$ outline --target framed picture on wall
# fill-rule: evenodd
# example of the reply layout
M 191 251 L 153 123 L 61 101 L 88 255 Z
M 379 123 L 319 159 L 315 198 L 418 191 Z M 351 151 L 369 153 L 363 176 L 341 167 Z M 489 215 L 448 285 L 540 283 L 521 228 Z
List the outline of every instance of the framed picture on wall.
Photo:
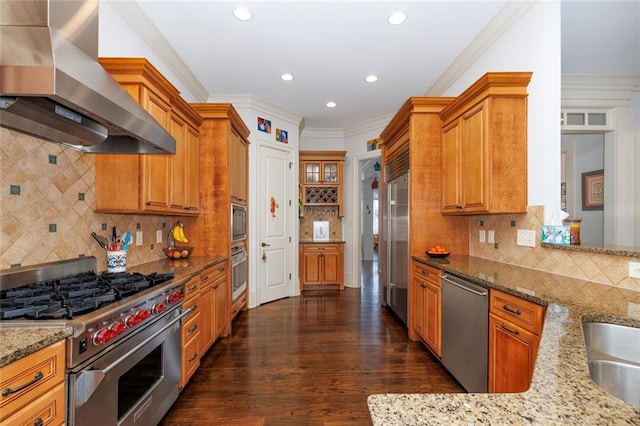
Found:
M 582 173 L 582 211 L 603 210 L 604 206 L 604 170 L 596 170 L 594 171 Z

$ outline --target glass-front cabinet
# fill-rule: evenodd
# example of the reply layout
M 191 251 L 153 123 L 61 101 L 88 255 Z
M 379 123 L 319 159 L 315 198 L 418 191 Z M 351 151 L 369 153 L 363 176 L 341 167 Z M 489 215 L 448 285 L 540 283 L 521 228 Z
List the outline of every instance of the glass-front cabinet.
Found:
M 339 161 L 303 161 L 305 183 L 338 183 L 340 176 L 339 165 Z
M 332 207 L 338 216 L 342 216 L 342 185 L 345 151 L 301 151 L 300 154 L 300 205 L 301 209 L 308 207 Z

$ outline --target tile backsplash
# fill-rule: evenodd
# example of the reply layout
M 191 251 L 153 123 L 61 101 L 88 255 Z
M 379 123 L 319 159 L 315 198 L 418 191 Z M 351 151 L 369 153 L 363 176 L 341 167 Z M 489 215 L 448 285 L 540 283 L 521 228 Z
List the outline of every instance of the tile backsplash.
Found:
M 162 248 L 166 243 L 167 233 L 175 218 L 167 216 L 100 214 L 94 212 L 95 202 L 95 154 L 86 154 L 0 127 L 0 200 L 2 223 L 0 239 L 0 269 L 44 263 L 84 256 L 97 256 L 99 272 L 106 270 L 106 254 L 91 237 L 91 231 L 110 238 L 112 226 L 116 226 L 119 234 L 130 231 L 134 237 L 127 254 L 128 265 L 135 265 L 163 258 Z M 143 245 L 135 246 L 135 231 L 143 231 Z M 163 243 L 156 243 L 156 230 L 161 230 L 163 234 Z
M 542 247 L 540 243 L 541 229 L 543 224 L 544 210 L 543 206 L 529 206 L 527 214 L 490 215 L 470 216 L 469 230 L 470 234 L 469 255 L 529 268 L 632 290 L 640 291 L 640 279 L 628 278 L 628 261 L 639 261 L 635 258 L 549 248 Z M 525 247 L 516 245 L 516 235 L 518 229 L 534 230 L 536 235 L 535 247 Z M 479 242 L 479 230 L 494 231 L 496 244 Z
M 337 216 L 335 209 L 318 207 L 306 207 L 304 216 L 300 218 L 300 240 L 313 240 L 313 221 L 329 221 L 329 240 L 342 240 L 342 222 L 341 218 Z

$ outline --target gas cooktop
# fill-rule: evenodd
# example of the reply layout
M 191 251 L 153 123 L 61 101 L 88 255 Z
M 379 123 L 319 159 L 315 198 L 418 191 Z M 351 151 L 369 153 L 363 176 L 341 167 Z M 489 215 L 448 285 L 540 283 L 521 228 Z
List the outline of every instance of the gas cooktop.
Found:
M 91 271 L 55 279 L 48 280 L 0 291 L 0 320 L 25 319 L 35 320 L 40 319 L 72 319 L 77 316 L 88 313 L 167 281 L 174 278 L 174 273 L 155 273 L 148 275 L 144 275 L 136 273 L 108 273 L 98 274 Z

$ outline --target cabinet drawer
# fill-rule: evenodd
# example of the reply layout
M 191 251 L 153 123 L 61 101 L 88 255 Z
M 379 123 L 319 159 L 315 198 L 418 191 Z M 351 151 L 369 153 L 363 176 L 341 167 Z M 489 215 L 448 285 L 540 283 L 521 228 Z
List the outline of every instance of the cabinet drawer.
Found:
M 0 369 L 0 389 L 4 391 L 8 389 L 18 389 L 28 383 L 33 383 L 20 390 L 1 397 L 0 404 L 0 418 L 10 415 L 19 410 L 25 405 L 36 399 L 56 385 L 64 381 L 65 369 L 65 342 L 64 340 L 40 350 Z
M 440 278 L 442 271 L 434 267 L 429 266 L 418 262 L 413 262 L 413 274 L 418 277 L 430 282 L 440 288 L 441 286 L 441 282 Z
M 199 328 L 200 314 L 199 312 L 192 316 L 189 316 L 187 321 L 183 324 L 182 329 L 182 340 L 183 344 L 185 344 L 198 336 L 200 330 Z
M 22 408 L 12 416 L 2 421 L 2 425 L 29 426 L 38 424 L 50 426 L 56 426 L 64 424 L 65 418 L 65 387 L 64 383 L 60 383 L 52 389 Z
M 304 245 L 304 253 L 338 253 L 339 251 L 339 246 L 334 244 L 335 245 L 319 245 L 313 244 L 315 245 Z
M 199 366 L 199 339 L 194 339 L 186 345 L 183 349 L 182 356 L 182 363 L 183 381 L 182 386 L 184 386 L 195 372 Z
M 224 262 L 206 269 L 200 273 L 200 277 L 201 285 L 207 285 L 212 283 L 227 272 L 227 261 Z
M 185 284 L 185 301 L 186 301 L 198 294 L 200 287 L 200 276 L 196 276 L 192 278 Z
M 533 333 L 540 335 L 542 330 L 545 307 L 525 300 L 513 295 L 492 289 L 490 292 L 490 313 L 494 314 L 507 320 Z

